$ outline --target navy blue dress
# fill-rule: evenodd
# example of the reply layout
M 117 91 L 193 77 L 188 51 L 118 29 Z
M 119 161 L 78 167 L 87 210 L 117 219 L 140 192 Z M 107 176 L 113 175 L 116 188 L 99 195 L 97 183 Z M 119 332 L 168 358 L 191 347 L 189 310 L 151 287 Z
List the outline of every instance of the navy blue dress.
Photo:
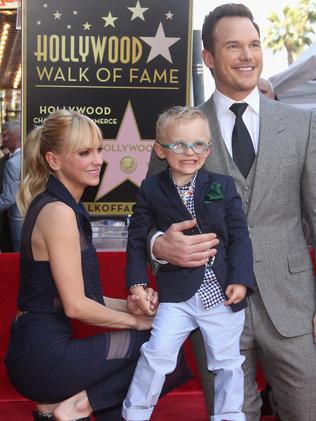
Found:
M 95 335 L 82 339 L 73 339 L 70 320 L 65 316 L 52 275 L 49 261 L 35 261 L 32 256 L 31 239 L 33 228 L 40 210 L 47 204 L 56 201 L 62 201 L 72 208 L 76 215 L 81 244 L 81 256 L 85 293 L 88 297 L 104 305 L 98 268 L 98 263 L 95 249 L 92 243 L 92 236 L 89 216 L 81 203 L 77 203 L 67 189 L 52 175 L 48 182 L 46 190 L 34 199 L 27 213 L 23 227 L 20 262 L 21 276 L 18 298 L 18 309 L 25 313 L 12 323 L 9 345 L 5 361 L 9 377 L 12 383 L 21 394 L 32 400 L 40 402 L 59 402 L 85 389 L 94 412 L 110 408 L 103 412 L 104 416 L 98 419 L 115 421 L 121 419 L 119 406 L 125 397 L 135 369 L 141 345 L 149 338 L 149 331 L 122 330 Z

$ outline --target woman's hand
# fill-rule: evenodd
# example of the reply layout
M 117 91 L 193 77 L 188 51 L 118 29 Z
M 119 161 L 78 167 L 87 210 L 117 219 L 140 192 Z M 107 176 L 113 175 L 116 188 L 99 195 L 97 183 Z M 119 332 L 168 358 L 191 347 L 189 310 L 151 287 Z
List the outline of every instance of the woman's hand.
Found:
M 137 315 L 142 315 L 155 316 L 158 304 L 158 293 L 151 288 L 144 289 L 141 285 L 130 289 L 131 293 L 127 298 L 127 308 L 129 313 Z
M 152 325 L 153 318 L 149 316 L 143 315 L 134 315 L 136 322 L 135 329 L 138 330 L 147 330 L 151 329 Z

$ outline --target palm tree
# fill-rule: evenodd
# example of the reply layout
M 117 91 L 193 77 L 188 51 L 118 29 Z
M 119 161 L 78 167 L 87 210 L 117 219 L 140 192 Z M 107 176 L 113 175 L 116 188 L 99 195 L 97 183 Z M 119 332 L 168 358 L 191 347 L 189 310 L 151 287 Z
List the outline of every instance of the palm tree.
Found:
M 277 13 L 273 12 L 266 18 L 271 22 L 271 25 L 267 28 L 264 39 L 264 45 L 272 50 L 274 53 L 280 51 L 284 48 L 286 49 L 287 53 L 288 64 L 291 64 L 296 56 L 302 51 L 304 47 L 312 43 L 312 37 L 315 32 L 313 28 L 316 21 L 316 4 L 315 0 L 299 0 L 298 5 L 294 7 L 285 6 L 283 10 L 283 16 L 279 17 Z

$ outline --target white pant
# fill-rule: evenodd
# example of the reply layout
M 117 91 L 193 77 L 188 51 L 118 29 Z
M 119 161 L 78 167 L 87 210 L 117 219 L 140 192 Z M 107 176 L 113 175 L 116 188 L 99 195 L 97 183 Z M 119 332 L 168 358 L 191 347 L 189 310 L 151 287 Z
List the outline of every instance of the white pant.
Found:
M 239 343 L 244 323 L 244 310 L 235 313 L 223 303 L 211 309 L 205 310 L 197 293 L 192 298 L 185 302 L 177 303 L 160 303 L 153 324 L 150 340 L 142 346 L 141 353 L 131 385 L 123 405 L 122 417 L 128 421 L 136 421 L 149 420 L 159 397 L 164 383 L 166 374 L 171 373 L 175 368 L 180 348 L 191 331 L 199 327 L 204 340 L 208 363 L 208 369 L 215 374 L 215 397 L 213 421 L 229 420 L 236 421 L 247 421 L 242 411 L 244 389 L 242 365 L 244 357 L 240 355 Z

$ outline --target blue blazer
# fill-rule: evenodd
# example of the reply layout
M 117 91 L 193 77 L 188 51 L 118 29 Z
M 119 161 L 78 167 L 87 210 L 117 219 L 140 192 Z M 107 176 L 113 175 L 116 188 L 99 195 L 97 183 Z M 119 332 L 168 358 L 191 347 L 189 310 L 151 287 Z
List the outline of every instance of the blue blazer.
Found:
M 242 208 L 242 202 L 231 177 L 200 170 L 197 175 L 194 196 L 195 211 L 198 225 L 202 233 L 216 233 L 219 240 L 216 257 L 213 267 L 217 279 L 224 291 L 229 284 L 242 284 L 248 287 L 248 293 L 253 288 L 254 282 L 252 249 L 245 215 Z M 126 282 L 127 287 L 140 283 L 148 283 L 146 267 L 147 261 L 147 238 L 153 226 L 162 231 L 166 231 L 171 224 L 191 219 L 191 215 L 183 203 L 169 174 L 168 169 L 144 180 L 140 187 L 129 228 L 127 251 Z M 204 278 L 205 266 L 189 268 L 168 264 L 160 265 L 157 274 L 157 286 L 160 302 L 182 302 L 188 300 L 197 292 Z M 222 188 L 224 198 L 215 200 L 205 200 L 212 183 L 218 183 Z M 246 306 L 245 298 L 241 303 L 232 305 L 233 311 L 238 311 Z M 188 235 L 194 235 L 200 232 L 195 228 L 184 233 Z

